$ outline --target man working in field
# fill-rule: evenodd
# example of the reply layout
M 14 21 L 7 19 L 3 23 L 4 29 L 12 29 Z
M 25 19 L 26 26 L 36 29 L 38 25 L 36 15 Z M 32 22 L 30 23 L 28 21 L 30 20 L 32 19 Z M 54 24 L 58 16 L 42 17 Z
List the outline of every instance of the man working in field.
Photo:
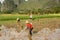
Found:
M 32 36 L 32 32 L 33 28 L 32 23 L 29 23 L 26 19 L 26 26 L 29 32 L 30 36 Z
M 32 19 L 32 12 L 30 15 L 30 19 Z

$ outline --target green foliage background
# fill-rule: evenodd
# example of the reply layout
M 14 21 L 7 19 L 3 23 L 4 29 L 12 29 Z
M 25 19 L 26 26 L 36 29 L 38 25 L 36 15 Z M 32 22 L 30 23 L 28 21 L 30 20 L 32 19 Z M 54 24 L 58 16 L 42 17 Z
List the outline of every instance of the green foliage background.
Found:
M 29 1 L 21 0 L 6 0 L 1 4 L 0 2 L 0 12 L 5 13 L 10 13 L 8 14 L 13 13 L 20 13 L 18 14 L 25 13 L 23 14 L 28 13 L 32 11 L 33 15 L 35 13 L 36 14 L 40 13 L 38 14 L 44 14 L 55 13 L 59 13 L 60 11 L 60 0 L 27 0 Z

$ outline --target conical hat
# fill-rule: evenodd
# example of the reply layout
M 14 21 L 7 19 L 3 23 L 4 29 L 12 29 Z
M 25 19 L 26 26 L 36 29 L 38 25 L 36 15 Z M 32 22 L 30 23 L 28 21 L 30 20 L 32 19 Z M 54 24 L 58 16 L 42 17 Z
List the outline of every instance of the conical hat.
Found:
M 19 18 L 16 19 L 19 20 Z

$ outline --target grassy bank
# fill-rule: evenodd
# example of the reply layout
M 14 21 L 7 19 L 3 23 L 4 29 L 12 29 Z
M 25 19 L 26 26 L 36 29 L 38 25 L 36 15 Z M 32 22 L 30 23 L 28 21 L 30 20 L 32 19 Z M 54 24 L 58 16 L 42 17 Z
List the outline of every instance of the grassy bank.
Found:
M 8 15 L 4 14 L 1 14 L 0 17 L 0 21 L 4 21 L 11 20 L 17 20 L 15 19 L 19 17 L 21 20 L 29 19 L 29 16 L 28 15 L 24 15 L 12 14 L 6 14 Z M 51 14 L 47 15 L 33 15 L 33 19 L 45 18 L 60 18 L 60 14 Z

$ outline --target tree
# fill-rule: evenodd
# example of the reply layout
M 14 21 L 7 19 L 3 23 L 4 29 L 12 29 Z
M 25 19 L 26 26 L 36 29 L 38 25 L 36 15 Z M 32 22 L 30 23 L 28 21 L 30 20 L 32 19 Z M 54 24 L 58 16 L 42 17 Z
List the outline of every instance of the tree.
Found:
M 2 12 L 9 12 L 9 13 L 13 11 L 14 11 L 14 10 L 16 7 L 16 5 L 15 5 L 13 0 L 5 0 L 2 5 L 2 10 L 1 8 Z
M 1 1 L 0 3 L 0 13 L 1 11 Z

